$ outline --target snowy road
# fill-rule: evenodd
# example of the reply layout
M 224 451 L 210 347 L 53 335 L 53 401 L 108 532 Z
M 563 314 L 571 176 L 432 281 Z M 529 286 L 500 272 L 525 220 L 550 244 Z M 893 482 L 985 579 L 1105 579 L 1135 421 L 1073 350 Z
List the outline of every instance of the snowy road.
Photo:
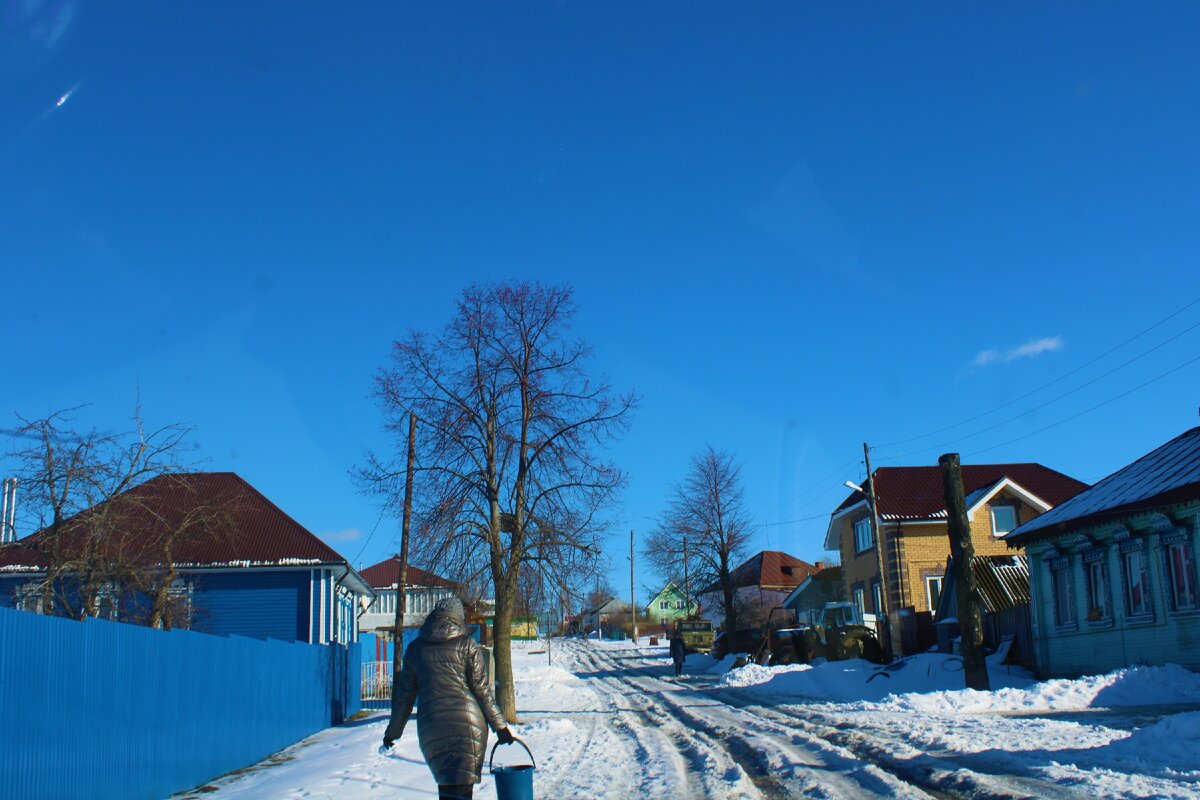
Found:
M 1095 722 L 997 714 L 994 708 L 1084 708 L 1103 690 L 1115 704 L 1164 703 L 1163 694 L 1187 693 L 1193 703 L 1200 701 L 1200 676 L 1163 670 L 1128 677 L 1123 687 L 1101 678 L 984 693 L 955 692 L 889 695 L 905 681 L 936 682 L 936 659 L 911 663 L 895 680 L 864 683 L 847 661 L 825 670 L 764 672 L 763 682 L 718 686 L 718 676 L 698 668 L 681 679 L 673 678 L 664 646 L 556 639 L 551 641 L 548 666 L 545 642 L 514 645 L 519 722 L 515 729 L 537 757 L 536 796 L 569 800 L 692 800 L 748 800 L 805 797 L 844 798 L 1069 798 L 1200 797 L 1200 772 L 1194 768 L 1200 712 L 1181 713 L 1133 732 Z M 257 766 L 223 778 L 182 797 L 227 800 L 250 798 L 369 800 L 436 797 L 436 788 L 419 752 L 414 724 L 387 754 L 378 751 L 385 718 L 381 714 L 319 733 Z M 853 690 L 859 701 L 819 702 L 796 686 L 815 686 L 818 679 Z M 496 790 L 486 769 L 476 798 L 494 800 Z M 497 764 L 525 760 L 517 748 L 500 748 Z
M 660 657 L 648 660 L 642 652 L 613 650 L 578 641 L 567 642 L 570 670 L 589 681 L 589 688 L 605 703 L 617 725 L 632 734 L 638 763 L 660 767 L 643 771 L 639 797 L 690 798 L 759 798 L 824 797 L 832 798 L 927 797 L 925 792 L 813 734 L 798 729 L 793 721 L 771 718 L 726 704 L 695 688 L 712 682 L 701 678 L 670 679 L 670 664 Z M 659 781 L 663 763 L 679 778 L 674 784 Z

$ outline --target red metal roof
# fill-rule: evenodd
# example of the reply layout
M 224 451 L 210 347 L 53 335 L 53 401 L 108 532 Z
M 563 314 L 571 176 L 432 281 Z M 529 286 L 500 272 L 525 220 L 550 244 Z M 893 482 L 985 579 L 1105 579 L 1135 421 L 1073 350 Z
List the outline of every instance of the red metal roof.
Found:
M 818 572 L 820 568 L 812 564 L 779 551 L 761 551 L 734 569 L 731 575 L 735 589 L 748 586 L 757 586 L 764 589 L 792 590 L 811 574 Z M 698 594 L 705 594 L 719 590 L 719 584 L 714 583 L 704 589 Z
M 160 563 L 162 534 L 196 517 L 210 517 L 214 524 L 179 537 L 173 545 L 172 556 L 176 565 L 206 567 L 221 566 L 347 564 L 344 558 L 275 505 L 241 477 L 231 472 L 201 472 L 159 475 L 110 500 L 100 508 L 121 514 L 121 529 L 131 531 L 131 535 L 110 536 L 109 547 L 120 549 L 120 556 L 146 563 Z M 35 551 L 50 542 L 50 534 L 44 529 L 9 546 L 0 547 L 0 571 L 44 570 L 47 561 Z M 65 522 L 59 534 L 62 553 L 80 550 L 86 535 L 89 512 L 83 512 Z
M 395 558 L 388 558 L 363 570 L 359 573 L 373 589 L 382 589 L 394 587 L 398 583 L 399 575 L 399 561 Z M 457 589 L 458 585 L 453 582 L 410 564 L 407 568 L 405 586 L 438 587 Z
M 874 474 L 880 517 L 887 520 L 917 520 L 942 519 L 946 517 L 942 474 L 940 466 L 919 466 L 915 467 L 878 467 Z M 995 484 L 1006 477 L 1014 483 L 1054 507 L 1066 501 L 1088 488 L 1087 484 L 1036 463 L 1017 463 L 1013 464 L 961 465 L 964 489 L 967 495 Z M 853 491 L 837 509 L 836 513 L 864 501 L 867 497 L 861 492 Z

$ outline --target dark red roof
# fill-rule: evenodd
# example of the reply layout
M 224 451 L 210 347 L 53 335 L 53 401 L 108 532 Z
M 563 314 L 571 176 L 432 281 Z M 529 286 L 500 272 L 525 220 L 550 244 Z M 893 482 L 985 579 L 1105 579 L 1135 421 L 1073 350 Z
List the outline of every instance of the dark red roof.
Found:
M 761 551 L 734 569 L 731 576 L 735 589 L 750 586 L 757 586 L 764 589 L 792 590 L 807 577 L 819 571 L 819 567 L 779 551 Z M 719 590 L 719 584 L 714 583 L 699 592 L 705 594 Z
M 229 472 L 162 474 L 123 493 L 97 508 L 120 515 L 121 529 L 130 535 L 113 535 L 109 546 L 120 550 L 120 556 L 144 563 L 160 563 L 162 534 L 192 519 L 206 518 L 211 521 L 206 527 L 193 526 L 188 534 L 178 537 L 172 548 L 173 561 L 180 566 L 240 566 L 263 565 L 347 564 L 345 559 L 265 497 L 237 474 Z M 51 542 L 51 534 L 44 529 L 11 545 L 0 548 L 0 570 L 42 569 L 47 563 L 37 550 Z M 69 553 L 80 549 L 89 524 L 89 510 L 68 519 L 59 534 L 60 552 Z
M 395 558 L 388 558 L 361 571 L 362 576 L 369 586 L 375 589 L 394 587 L 398 583 L 399 575 L 399 561 Z M 453 582 L 410 564 L 407 568 L 405 586 L 439 587 L 457 589 L 458 585 Z
M 916 520 L 946 518 L 942 475 L 940 466 L 919 466 L 915 467 L 878 467 L 874 474 L 880 517 L 889 520 Z M 1062 503 L 1088 488 L 1087 484 L 1036 463 L 1016 463 L 1012 464 L 965 465 L 961 468 L 965 493 L 969 498 L 972 493 L 988 488 L 1007 478 L 1053 507 Z M 835 514 L 867 499 L 863 492 L 853 491 L 836 510 Z

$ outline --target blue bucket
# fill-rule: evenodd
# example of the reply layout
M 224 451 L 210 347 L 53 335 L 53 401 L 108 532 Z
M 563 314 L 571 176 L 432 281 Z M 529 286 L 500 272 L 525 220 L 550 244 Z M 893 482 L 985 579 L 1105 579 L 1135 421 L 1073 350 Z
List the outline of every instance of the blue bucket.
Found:
M 493 746 L 489 760 L 489 769 L 495 781 L 497 800 L 533 800 L 533 774 L 536 768 L 532 753 L 522 740 L 514 738 L 513 743 L 521 745 L 529 755 L 531 764 L 524 764 L 498 767 L 493 764 L 496 749 L 502 744 L 498 742 Z

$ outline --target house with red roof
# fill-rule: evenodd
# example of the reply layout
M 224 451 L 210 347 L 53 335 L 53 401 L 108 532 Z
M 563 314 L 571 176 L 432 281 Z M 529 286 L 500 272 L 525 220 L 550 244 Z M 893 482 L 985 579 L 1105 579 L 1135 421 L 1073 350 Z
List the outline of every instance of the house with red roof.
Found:
M 1200 426 L 1169 441 L 1063 503 L 1012 531 L 1004 540 L 1009 547 L 1025 549 L 1030 573 L 1031 623 L 1038 672 L 1046 677 L 1101 673 L 1137 664 L 1177 664 L 1200 671 L 1200 583 L 1196 555 L 1200 542 Z
M 933 612 L 938 606 L 950 549 L 941 468 L 937 466 L 878 467 L 859 490 L 853 490 L 831 514 L 824 545 L 826 550 L 840 553 L 846 595 L 865 614 L 877 614 L 883 605 L 882 587 L 885 582 L 888 593 L 887 609 L 911 608 L 918 612 Z M 1037 463 L 962 465 L 961 470 L 973 545 L 977 556 L 1009 555 L 1005 535 L 1087 489 L 1087 484 Z M 881 550 L 872 529 L 869 493 L 873 486 L 877 497 Z M 880 563 L 886 565 L 886 581 L 880 581 Z
M 738 566 L 731 574 L 734 590 L 734 601 L 741 614 L 739 627 L 754 627 L 764 622 L 771 609 L 779 606 L 806 578 L 820 571 L 820 567 L 780 551 L 761 551 Z M 717 625 L 723 624 L 724 618 L 721 584 L 715 580 L 697 593 L 701 614 Z
M 150 622 L 150 609 L 160 589 L 170 600 L 171 613 L 163 627 L 186 628 L 201 632 L 321 644 L 358 640 L 357 610 L 373 596 L 369 585 L 340 555 L 232 471 L 161 474 L 61 523 L 54 533 L 49 528 L 0 547 L 0 605 L 38 612 L 48 602 L 56 615 L 80 616 L 83 596 L 88 597 L 86 615 L 142 624 Z M 101 578 L 94 582 L 92 564 Z
M 374 592 L 374 598 L 360 620 L 360 629 L 365 632 L 384 629 L 390 633 L 394 628 L 399 579 L 399 559 L 389 558 L 362 570 L 362 576 Z M 461 587 L 456 583 L 410 564 L 407 568 L 405 579 L 405 612 L 402 627 L 410 628 L 420 626 L 439 600 L 457 596 Z

